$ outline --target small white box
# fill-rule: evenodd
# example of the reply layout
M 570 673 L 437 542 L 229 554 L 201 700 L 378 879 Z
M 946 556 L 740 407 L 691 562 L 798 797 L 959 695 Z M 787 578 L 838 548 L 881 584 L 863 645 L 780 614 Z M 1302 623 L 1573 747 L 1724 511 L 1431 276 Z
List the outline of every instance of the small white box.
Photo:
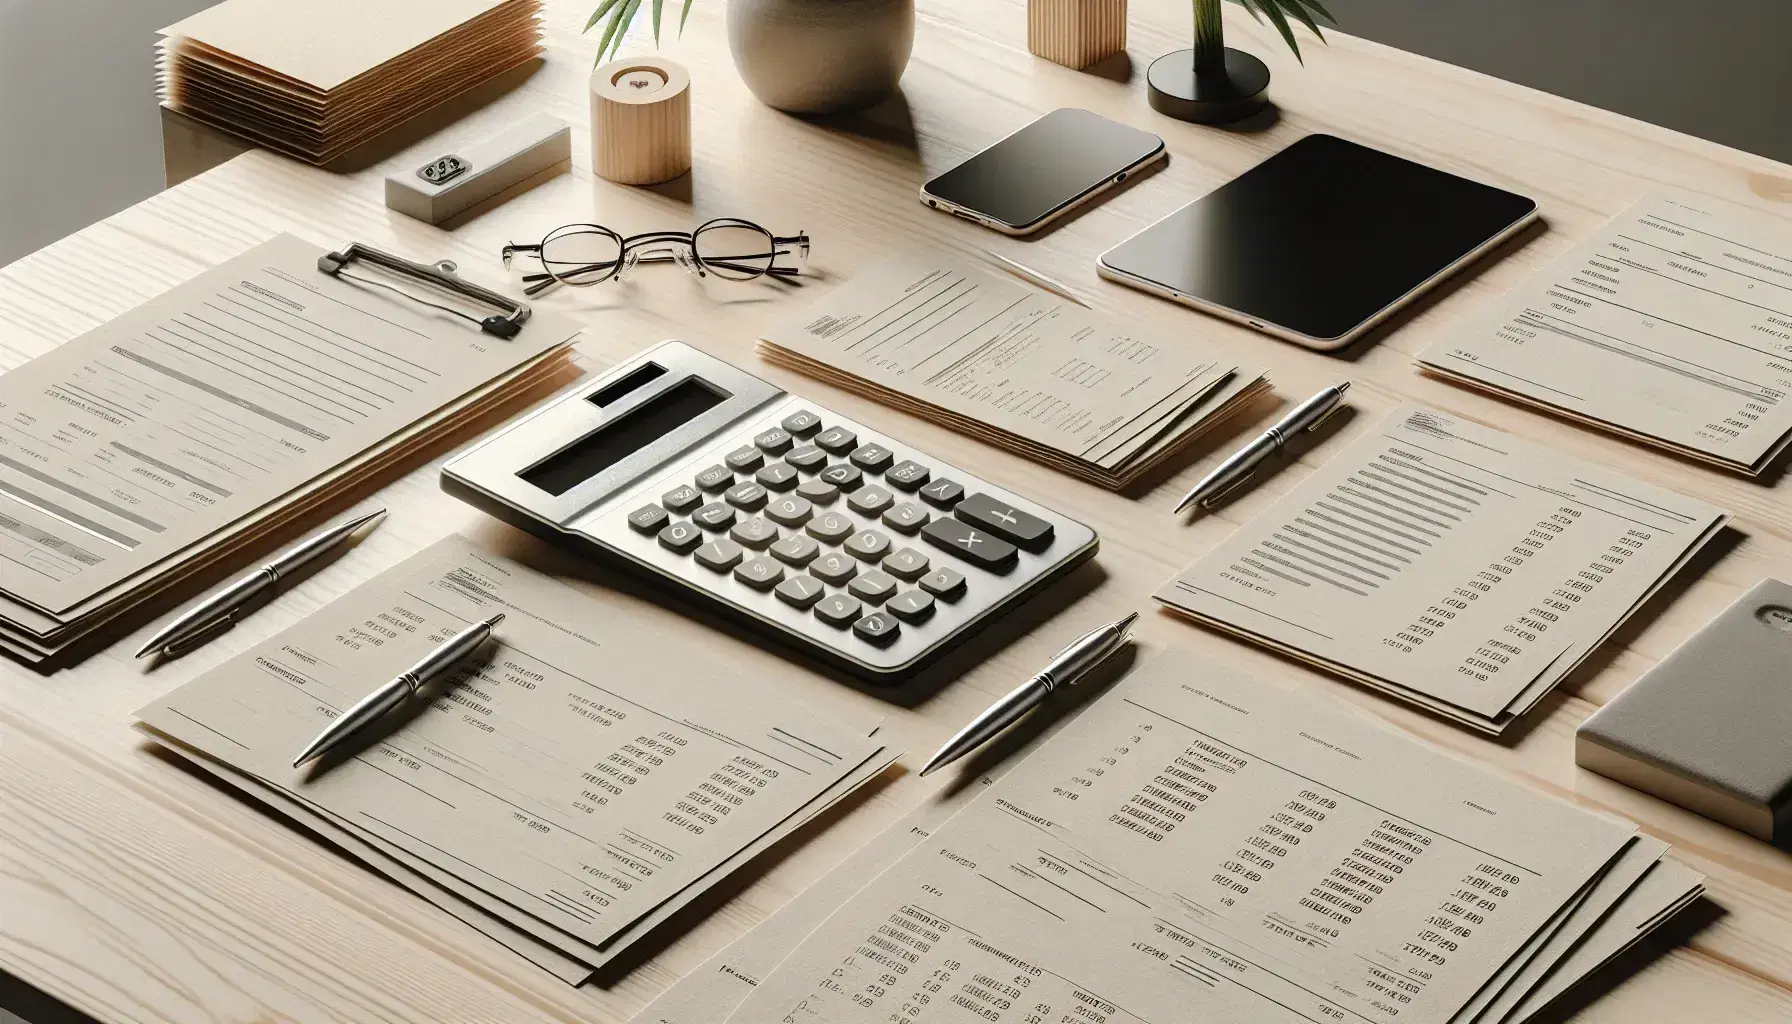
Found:
M 571 144 L 569 124 L 544 114 L 534 114 L 506 130 L 438 156 L 413 169 L 385 177 L 385 203 L 390 209 L 435 225 L 520 185 L 527 187 L 570 168 Z

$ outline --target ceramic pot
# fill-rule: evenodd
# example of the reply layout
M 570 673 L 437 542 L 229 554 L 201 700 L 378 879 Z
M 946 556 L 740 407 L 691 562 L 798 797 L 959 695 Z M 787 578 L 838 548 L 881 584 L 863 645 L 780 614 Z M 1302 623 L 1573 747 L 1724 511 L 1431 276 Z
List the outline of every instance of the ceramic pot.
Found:
M 727 21 L 730 47 L 737 69 L 753 94 L 770 107 L 801 114 L 828 113 L 868 107 L 885 98 L 897 85 L 912 51 L 915 21 L 913 0 L 728 0 Z

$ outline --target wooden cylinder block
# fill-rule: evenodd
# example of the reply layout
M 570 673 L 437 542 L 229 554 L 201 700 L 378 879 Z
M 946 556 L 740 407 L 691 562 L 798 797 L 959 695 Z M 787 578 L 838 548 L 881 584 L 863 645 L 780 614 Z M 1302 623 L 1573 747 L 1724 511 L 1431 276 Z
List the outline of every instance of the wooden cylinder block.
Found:
M 689 74 L 680 64 L 660 58 L 630 57 L 597 67 L 590 80 L 591 150 L 593 172 L 606 179 L 623 184 L 646 185 L 668 181 L 691 170 L 691 135 Z
M 1028 0 L 1028 50 L 1034 54 L 1079 71 L 1126 48 L 1127 0 Z

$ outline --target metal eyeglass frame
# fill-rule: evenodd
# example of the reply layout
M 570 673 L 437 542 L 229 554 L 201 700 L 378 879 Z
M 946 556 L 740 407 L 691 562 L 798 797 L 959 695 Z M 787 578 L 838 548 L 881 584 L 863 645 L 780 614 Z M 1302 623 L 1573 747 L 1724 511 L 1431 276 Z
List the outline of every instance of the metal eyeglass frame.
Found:
M 763 276 L 786 278 L 800 275 L 801 267 L 777 267 L 777 258 L 795 253 L 800 263 L 807 260 L 811 240 L 806 233 L 779 237 L 756 223 L 739 218 L 725 217 L 708 220 L 692 231 L 652 231 L 625 237 L 602 225 L 587 223 L 566 224 L 549 232 L 539 244 L 505 244 L 500 253 L 507 270 L 513 255 L 520 253 L 532 254 L 543 263 L 543 272 L 523 275 L 526 295 L 533 296 L 557 283 L 575 287 L 584 287 L 622 278 L 636 263 L 678 263 L 697 276 L 706 277 L 711 269 L 726 280 L 748 281 Z M 736 262 L 742 257 L 706 257 L 698 251 L 696 239 L 708 229 L 729 227 L 753 230 L 764 234 L 771 244 L 770 260 L 763 266 Z M 546 261 L 541 259 L 543 250 L 552 242 L 571 233 L 592 233 L 607 236 L 617 244 L 618 257 L 613 261 L 590 263 L 556 274 Z M 591 274 L 598 275 L 577 281 L 568 278 Z

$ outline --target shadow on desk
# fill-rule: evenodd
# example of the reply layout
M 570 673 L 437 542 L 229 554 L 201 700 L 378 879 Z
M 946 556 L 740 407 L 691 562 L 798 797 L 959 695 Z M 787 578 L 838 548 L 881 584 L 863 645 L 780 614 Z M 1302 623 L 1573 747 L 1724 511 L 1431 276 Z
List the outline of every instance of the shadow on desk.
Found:
M 5 972 L 0 972 L 0 1024 L 98 1024 L 92 1018 L 72 1009 Z
M 1692 904 L 1629 949 L 1594 971 L 1529 1020 L 1526 1024 L 1564 1024 L 1612 990 L 1679 946 L 1688 944 L 1696 934 L 1725 916 L 1727 912 L 1708 897 L 1702 896 Z

